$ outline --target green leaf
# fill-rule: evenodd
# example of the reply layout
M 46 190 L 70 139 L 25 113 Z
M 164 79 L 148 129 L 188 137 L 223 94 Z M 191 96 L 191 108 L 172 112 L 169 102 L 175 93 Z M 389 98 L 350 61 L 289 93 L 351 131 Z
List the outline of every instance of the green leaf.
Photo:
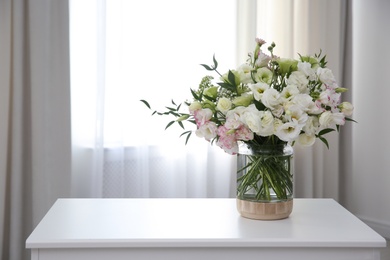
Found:
M 216 83 L 223 88 L 227 89 L 231 91 L 235 92 L 236 89 L 234 85 L 233 87 L 230 83 L 222 82 L 218 82 L 220 83 Z
M 179 137 L 180 137 L 191 132 L 192 131 L 186 131 L 182 133 Z
M 236 88 L 237 88 L 235 80 L 235 76 L 233 72 L 230 70 L 229 69 L 228 75 L 228 79 L 230 84 L 234 87 L 236 93 Z
M 347 121 L 351 121 L 356 123 L 358 122 L 350 118 L 345 117 L 346 122 Z
M 215 58 L 215 53 L 213 56 L 214 70 L 216 70 L 218 65 L 218 63 L 216 59 Z
M 175 121 L 170 121 L 172 122 L 169 122 L 165 128 L 165 130 L 172 125 Z
M 150 110 L 151 108 L 149 104 L 146 100 L 141 100 L 139 101 L 143 102 Z
M 202 95 L 208 100 L 213 102 L 217 101 L 215 100 L 217 99 L 210 96 L 206 95 Z
M 176 109 L 175 108 L 167 107 L 166 108 L 171 111 L 176 111 Z
M 183 124 L 182 121 L 178 121 L 178 124 L 184 129 L 185 129 Z
M 171 100 L 172 104 L 176 106 L 175 102 L 172 100 L 174 99 Z
M 263 103 L 254 99 L 253 102 L 254 103 L 256 108 L 260 111 L 266 110 L 264 109 L 266 108 L 265 105 Z
M 321 136 L 330 132 L 331 132 L 336 130 L 330 128 L 326 128 L 326 129 L 321 130 L 318 135 Z
M 207 70 L 212 71 L 215 69 L 213 68 L 212 68 L 209 66 L 205 64 L 199 64 L 202 66 Z
M 192 133 L 193 132 L 189 132 L 189 134 L 187 136 L 185 143 L 187 145 L 189 139 Z
M 196 92 L 191 89 L 190 90 L 195 100 L 201 101 L 200 97 L 196 94 Z
M 328 142 L 324 137 L 320 136 L 319 135 L 319 139 L 323 142 L 324 142 L 324 143 L 327 147 L 329 150 L 329 146 Z

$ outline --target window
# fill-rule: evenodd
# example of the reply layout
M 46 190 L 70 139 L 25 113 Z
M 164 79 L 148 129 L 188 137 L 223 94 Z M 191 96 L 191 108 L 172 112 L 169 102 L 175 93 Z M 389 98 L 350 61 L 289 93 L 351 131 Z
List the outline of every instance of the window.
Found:
M 85 192 L 99 196 L 149 196 L 147 190 L 156 190 L 152 187 L 160 182 L 154 181 L 161 172 L 165 174 L 161 179 L 172 180 L 166 189 L 179 188 L 181 196 L 188 196 L 188 192 L 183 189 L 187 182 L 205 182 L 210 176 L 205 169 L 212 167 L 207 160 L 208 144 L 192 138 L 189 145 L 184 145 L 185 140 L 178 138 L 182 130 L 173 126 L 164 132 L 168 119 L 155 116 L 151 118 L 151 112 L 138 100 L 147 99 L 154 109 L 162 108 L 173 99 L 179 103 L 190 97 L 190 88 L 196 89 L 201 79 L 207 72 L 199 63 L 212 63 L 213 53 L 221 65 L 221 71 L 236 66 L 236 0 L 196 0 L 190 1 L 170 0 L 130 1 L 112 0 L 108 1 L 85 0 L 70 2 L 71 21 L 71 61 L 73 168 L 76 184 L 85 182 L 90 183 L 91 192 Z M 177 196 L 162 192 L 154 196 Z M 196 167 L 203 174 L 193 173 L 190 177 L 188 172 L 194 172 Z M 194 159 L 194 153 L 205 154 Z M 225 155 L 218 149 L 219 157 Z M 136 175 L 132 180 L 128 177 L 132 174 Z M 79 188 L 82 194 L 85 188 Z M 137 193 L 137 189 L 146 190 Z M 123 192 L 115 193 L 122 188 Z M 164 165 L 158 166 L 157 161 Z

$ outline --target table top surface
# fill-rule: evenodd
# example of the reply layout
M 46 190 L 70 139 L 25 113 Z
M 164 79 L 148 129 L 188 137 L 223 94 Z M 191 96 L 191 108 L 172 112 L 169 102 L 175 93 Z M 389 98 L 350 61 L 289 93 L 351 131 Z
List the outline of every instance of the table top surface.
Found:
M 26 241 L 26 248 L 79 248 L 102 247 L 386 247 L 385 239 L 332 199 L 294 199 L 294 210 L 288 219 L 272 221 L 251 220 L 241 217 L 237 211 L 235 199 L 58 199 Z

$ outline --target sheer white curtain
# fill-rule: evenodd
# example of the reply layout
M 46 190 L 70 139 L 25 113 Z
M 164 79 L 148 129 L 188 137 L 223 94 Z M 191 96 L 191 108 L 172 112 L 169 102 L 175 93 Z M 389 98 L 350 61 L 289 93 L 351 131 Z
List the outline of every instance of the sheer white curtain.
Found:
M 178 104 L 190 98 L 190 88 L 196 89 L 201 79 L 208 72 L 199 64 L 212 62 L 213 53 L 221 65 L 221 71 L 236 66 L 236 2 L 232 0 L 206 1 L 152 0 L 148 1 L 92 0 L 71 2 L 71 42 L 73 170 L 74 196 L 111 197 L 225 197 L 234 196 L 234 188 L 233 184 L 235 159 L 193 135 L 186 146 L 184 138 L 178 139 L 183 130 L 177 126 L 172 126 L 164 132 L 165 126 L 171 119 L 151 116 L 152 112 L 138 100 L 147 99 L 154 109 L 162 109 L 173 100 Z
M 257 34 L 269 42 L 275 41 L 276 45 L 275 51 L 277 55 L 289 58 L 298 58 L 298 54 L 318 54 L 320 50 L 327 55 L 328 66 L 333 72 L 340 86 L 342 86 L 343 78 L 344 39 L 346 16 L 346 1 L 340 0 L 323 1 L 319 0 L 297 0 L 293 1 L 277 0 L 270 1 L 266 0 L 257 0 L 256 4 L 257 12 Z M 316 142 L 314 146 L 309 148 L 294 145 L 295 159 L 295 185 L 294 196 L 299 197 L 327 197 L 339 200 L 340 159 L 339 148 L 339 137 L 337 133 L 327 135 L 330 147 L 329 151 L 322 142 Z M 350 131 L 347 128 L 340 131 Z
M 72 1 L 71 15 L 72 55 L 73 180 L 74 194 L 78 196 L 117 197 L 219 197 L 234 196 L 234 175 L 235 159 L 195 137 L 184 147 L 184 138 L 179 139 L 180 128 L 163 130 L 168 120 L 164 118 L 150 117 L 150 112 L 138 99 L 147 99 L 154 108 L 163 108 L 173 98 L 176 103 L 189 98 L 189 88 L 196 88 L 201 77 L 206 73 L 199 63 L 210 63 L 213 53 L 225 69 L 232 68 L 245 61 L 247 52 L 252 51 L 254 37 L 262 37 L 268 42 L 277 42 L 276 53 L 284 57 L 298 58 L 298 53 L 315 54 L 321 50 L 327 54 L 328 64 L 341 85 L 344 32 L 345 2 L 341 0 L 324 1 L 316 0 L 287 1 L 283 0 L 217 1 L 118 1 Z M 295 147 L 295 196 L 300 197 L 339 197 L 339 147 L 337 134 L 329 134 L 330 151 L 320 141 L 312 148 Z

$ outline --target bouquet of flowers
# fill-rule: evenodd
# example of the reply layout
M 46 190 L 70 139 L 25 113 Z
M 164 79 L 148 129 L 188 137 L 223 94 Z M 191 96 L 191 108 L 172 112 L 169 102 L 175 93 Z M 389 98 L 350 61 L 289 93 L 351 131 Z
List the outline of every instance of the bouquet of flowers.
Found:
M 186 136 L 186 144 L 194 129 L 197 136 L 216 144 L 229 154 L 238 154 L 238 142 L 243 142 L 249 145 L 267 145 L 290 144 L 298 143 L 305 146 L 313 145 L 317 138 L 329 146 L 324 134 L 337 130 L 346 120 L 353 121 L 350 117 L 354 108 L 350 102 L 341 102 L 341 94 L 348 90 L 338 86 L 331 70 L 326 67 L 326 56 L 322 56 L 321 52 L 313 56 L 305 56 L 299 55 L 299 59 L 287 59 L 278 57 L 274 53 L 275 44 L 273 42 L 268 48 L 268 54 L 261 50 L 266 41 L 257 38 L 255 50 L 248 54 L 248 61 L 235 69 L 222 74 L 218 70 L 218 63 L 214 55 L 212 65 L 200 64 L 208 71 L 216 73 L 219 77 L 215 82 L 213 76 L 208 75 L 203 77 L 197 89 L 191 89 L 192 99 L 184 102 L 188 109 L 182 112 L 182 104 L 176 104 L 172 99 L 172 106 L 167 106 L 164 112 L 154 111 L 153 114 L 173 116 L 175 119 L 169 122 L 166 129 L 175 123 L 179 124 L 184 130 L 181 136 Z M 197 126 L 192 130 L 186 130 L 183 122 L 188 122 Z M 141 100 L 147 106 L 151 108 L 147 101 Z

